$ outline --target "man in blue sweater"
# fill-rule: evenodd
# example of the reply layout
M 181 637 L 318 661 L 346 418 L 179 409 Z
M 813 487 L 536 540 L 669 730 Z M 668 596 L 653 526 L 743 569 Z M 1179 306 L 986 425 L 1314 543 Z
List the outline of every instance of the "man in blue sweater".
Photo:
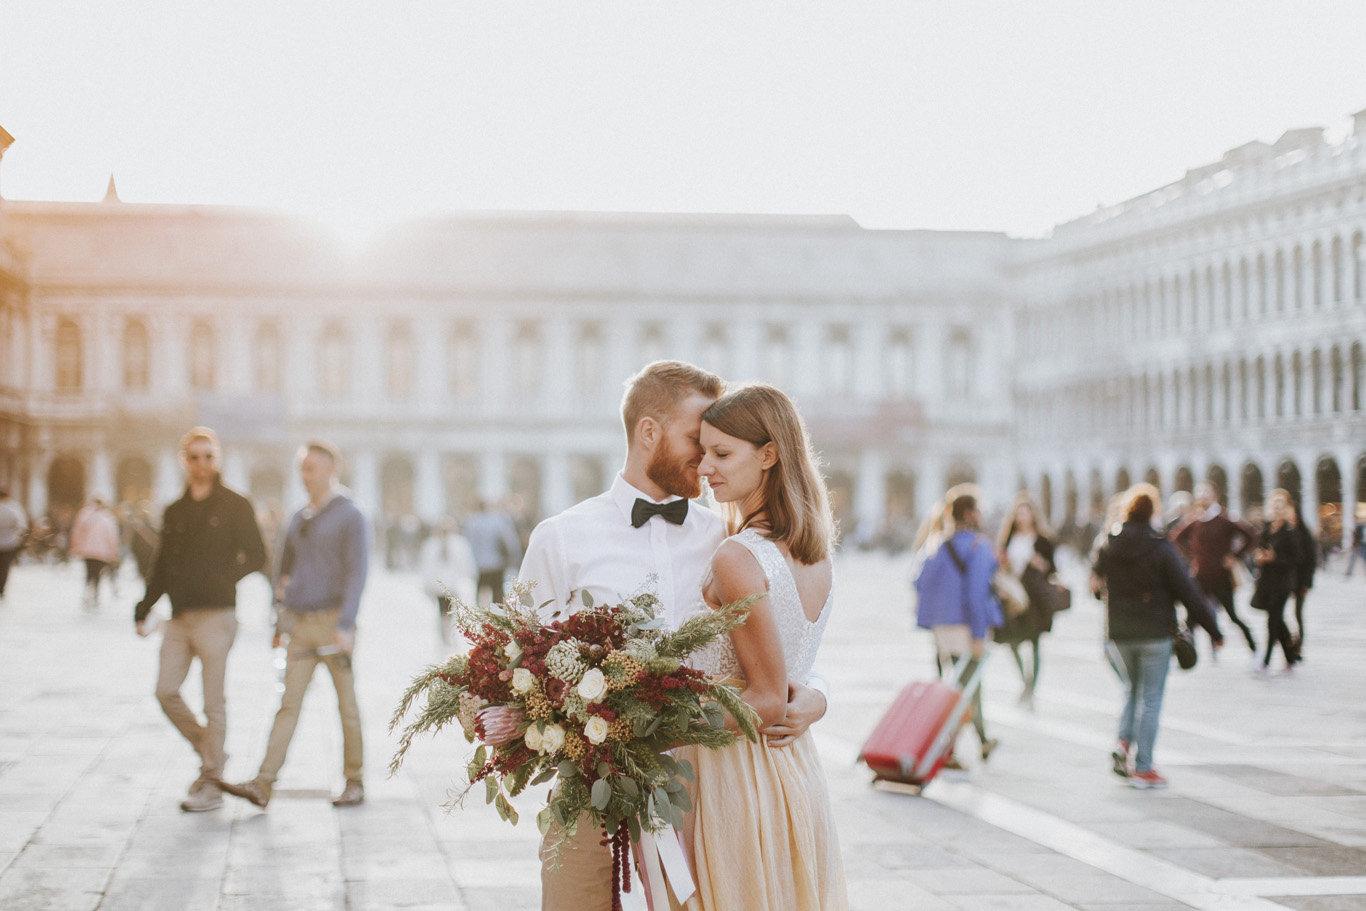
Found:
M 338 486 L 339 454 L 330 443 L 314 440 L 300 450 L 300 475 L 310 500 L 289 522 L 274 591 L 279 607 L 275 646 L 287 641 L 288 657 L 283 697 L 268 740 L 266 754 L 255 779 L 238 784 L 220 782 L 223 790 L 265 808 L 293 735 L 305 692 L 318 662 L 324 662 L 336 688 L 342 721 L 345 787 L 333 801 L 334 806 L 350 806 L 363 801 L 361 726 L 350 658 L 354 646 L 356 617 L 367 570 L 368 546 L 366 523 L 357 506 Z

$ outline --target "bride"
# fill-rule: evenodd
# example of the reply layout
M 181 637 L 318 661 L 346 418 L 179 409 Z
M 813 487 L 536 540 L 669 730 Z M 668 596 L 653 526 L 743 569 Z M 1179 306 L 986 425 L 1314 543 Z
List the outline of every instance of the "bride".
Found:
M 833 525 L 827 493 L 799 415 L 789 398 L 773 386 L 754 383 L 725 394 L 704 412 L 700 440 L 705 453 L 699 470 L 726 515 L 730 534 L 714 555 L 702 596 L 712 608 L 756 595 L 745 624 L 694 657 L 694 664 L 709 673 L 734 679 L 764 728 L 781 723 L 786 709 L 788 680 L 808 678 L 831 610 L 833 578 L 830 553 Z M 697 892 L 684 907 L 689 911 L 830 911 L 847 908 L 844 876 L 825 777 L 812 737 L 805 732 L 788 745 L 774 747 L 763 737 L 756 743 L 742 739 L 721 750 L 682 748 L 675 755 L 692 763 L 697 779 L 689 788 L 694 808 L 682 834 L 697 878 Z

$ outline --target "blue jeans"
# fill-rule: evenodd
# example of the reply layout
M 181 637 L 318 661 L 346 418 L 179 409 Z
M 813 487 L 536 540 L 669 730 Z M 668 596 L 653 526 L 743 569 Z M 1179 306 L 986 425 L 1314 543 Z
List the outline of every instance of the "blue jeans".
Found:
M 1136 772 L 1144 772 L 1152 769 L 1152 754 L 1158 731 L 1159 719 L 1172 652 L 1172 642 L 1170 636 L 1157 639 L 1126 640 L 1115 643 L 1128 678 L 1126 701 L 1121 715 L 1118 734 L 1119 739 L 1130 743 Z

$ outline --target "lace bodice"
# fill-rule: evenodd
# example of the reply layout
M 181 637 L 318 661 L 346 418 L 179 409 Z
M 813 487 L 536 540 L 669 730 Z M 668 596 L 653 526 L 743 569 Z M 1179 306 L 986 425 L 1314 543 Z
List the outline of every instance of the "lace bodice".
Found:
M 779 631 L 789 678 L 803 683 L 809 678 L 830 613 L 833 599 L 833 589 L 814 624 L 805 616 L 795 580 L 783 555 L 776 545 L 751 528 L 730 538 L 745 546 L 756 558 L 768 581 L 769 591 L 768 598 Z M 696 668 L 717 676 L 743 678 L 743 673 L 730 637 L 726 635 L 694 654 L 690 663 Z

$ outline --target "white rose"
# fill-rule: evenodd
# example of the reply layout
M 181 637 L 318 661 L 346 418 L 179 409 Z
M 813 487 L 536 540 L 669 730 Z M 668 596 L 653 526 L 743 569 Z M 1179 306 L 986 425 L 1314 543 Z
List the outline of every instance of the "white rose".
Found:
M 505 645 L 503 650 L 506 657 L 510 660 L 516 660 L 522 654 L 522 650 L 515 640 L 511 640 Z
M 518 693 L 527 693 L 532 689 L 536 679 L 530 670 L 523 668 L 518 668 L 513 671 L 511 682 L 511 686 L 514 691 Z
M 528 748 L 534 751 L 541 752 L 544 740 L 539 724 L 534 723 L 524 732 L 524 740 Z
M 593 716 L 586 724 L 584 728 L 584 735 L 587 740 L 594 744 L 600 744 L 605 740 L 608 735 L 610 727 L 609 723 L 603 718 L 599 716 Z
M 599 702 L 607 692 L 607 681 L 602 671 L 597 668 L 591 668 L 584 673 L 577 687 L 578 694 L 589 704 Z
M 547 726 L 543 734 L 541 752 L 549 754 L 555 754 L 563 747 L 566 733 L 563 727 L 558 724 L 552 724 Z

